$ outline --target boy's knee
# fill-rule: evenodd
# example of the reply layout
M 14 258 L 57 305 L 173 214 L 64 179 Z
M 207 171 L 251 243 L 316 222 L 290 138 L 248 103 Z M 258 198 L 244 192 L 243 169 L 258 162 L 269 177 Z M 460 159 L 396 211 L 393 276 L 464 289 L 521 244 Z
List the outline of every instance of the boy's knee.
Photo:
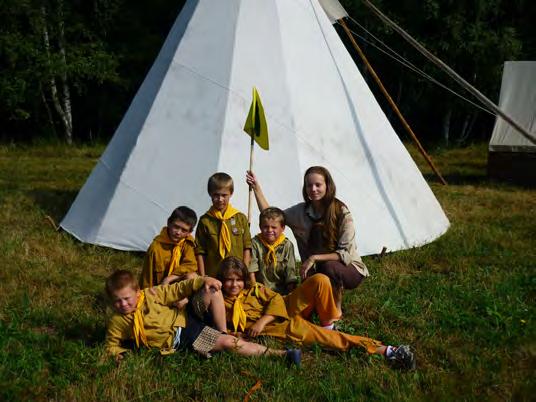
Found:
M 224 300 L 222 292 L 219 290 L 211 289 L 207 291 L 204 288 L 199 291 L 203 305 L 204 305 L 206 310 L 207 309 L 212 305 L 212 306 L 219 305 L 224 305 Z
M 330 285 L 330 278 L 326 275 L 323 273 L 318 273 L 314 275 L 313 275 L 310 280 L 315 281 L 313 282 L 319 286 L 325 286 Z

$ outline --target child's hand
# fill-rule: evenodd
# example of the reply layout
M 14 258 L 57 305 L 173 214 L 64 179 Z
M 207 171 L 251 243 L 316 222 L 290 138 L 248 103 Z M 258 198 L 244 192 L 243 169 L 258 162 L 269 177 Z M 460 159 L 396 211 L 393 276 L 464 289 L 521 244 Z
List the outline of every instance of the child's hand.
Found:
M 174 303 L 174 305 L 177 309 L 181 310 L 182 309 L 186 306 L 189 301 L 188 298 L 184 298 Z
M 260 320 L 258 320 L 254 325 L 249 328 L 248 333 L 249 336 L 254 338 L 260 335 L 264 329 L 266 324 Z
M 212 289 L 216 291 L 220 290 L 222 286 L 222 283 L 218 280 L 214 278 L 210 277 L 204 277 L 204 288 L 206 292 L 208 292 Z
M 300 269 L 300 273 L 302 280 L 305 280 L 307 276 L 308 271 L 314 266 L 315 262 L 314 256 L 311 256 L 305 260 L 302 264 Z
M 124 359 L 124 355 L 121 353 L 116 355 L 115 356 L 114 358 L 116 365 L 119 365 L 122 361 Z
M 257 190 L 256 189 L 259 184 L 255 175 L 253 172 L 248 170 L 247 172 L 246 170 L 246 182 L 253 190 Z

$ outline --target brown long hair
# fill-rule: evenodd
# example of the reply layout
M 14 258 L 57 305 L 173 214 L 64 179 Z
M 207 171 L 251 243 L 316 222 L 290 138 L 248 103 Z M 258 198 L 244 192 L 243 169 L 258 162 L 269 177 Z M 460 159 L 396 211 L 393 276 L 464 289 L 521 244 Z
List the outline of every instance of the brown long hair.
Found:
M 242 260 L 238 258 L 233 256 L 229 256 L 224 259 L 220 262 L 217 278 L 219 280 L 223 283 L 228 275 L 231 273 L 234 273 L 241 277 L 244 282 L 244 289 L 249 289 L 251 285 L 250 281 L 248 268 Z
M 304 201 L 308 206 L 311 202 L 307 194 L 306 183 L 306 177 L 310 174 L 319 174 L 324 178 L 326 186 L 326 193 L 321 201 L 324 211 L 322 219 L 323 229 L 322 234 L 325 244 L 330 251 L 334 251 L 337 246 L 338 232 L 342 215 L 342 207 L 346 205 L 343 202 L 336 198 L 336 186 L 331 175 L 327 169 L 321 166 L 312 166 L 307 169 L 304 175 L 302 194 Z

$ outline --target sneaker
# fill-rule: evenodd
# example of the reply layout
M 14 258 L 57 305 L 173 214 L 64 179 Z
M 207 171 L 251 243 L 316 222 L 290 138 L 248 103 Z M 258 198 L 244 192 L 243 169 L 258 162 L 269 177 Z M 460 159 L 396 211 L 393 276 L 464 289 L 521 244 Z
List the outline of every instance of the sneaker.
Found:
M 401 345 L 396 348 L 391 356 L 387 358 L 388 363 L 394 368 L 410 370 L 414 370 L 416 367 L 416 362 L 414 354 L 411 349 L 409 345 Z
M 301 358 L 302 354 L 301 349 L 287 349 L 286 352 L 286 360 L 290 367 L 291 366 L 293 365 L 299 368 L 301 367 Z

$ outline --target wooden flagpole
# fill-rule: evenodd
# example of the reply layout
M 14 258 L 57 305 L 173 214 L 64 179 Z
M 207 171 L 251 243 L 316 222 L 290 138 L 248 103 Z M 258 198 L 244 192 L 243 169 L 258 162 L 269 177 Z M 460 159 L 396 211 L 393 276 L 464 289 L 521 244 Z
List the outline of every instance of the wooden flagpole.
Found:
M 248 210 L 248 219 L 249 225 L 251 228 L 252 218 L 252 209 L 254 192 L 251 186 L 249 186 Z M 250 153 L 249 166 L 249 171 L 253 171 L 253 165 L 254 143 L 254 138 L 252 134 L 251 137 Z

